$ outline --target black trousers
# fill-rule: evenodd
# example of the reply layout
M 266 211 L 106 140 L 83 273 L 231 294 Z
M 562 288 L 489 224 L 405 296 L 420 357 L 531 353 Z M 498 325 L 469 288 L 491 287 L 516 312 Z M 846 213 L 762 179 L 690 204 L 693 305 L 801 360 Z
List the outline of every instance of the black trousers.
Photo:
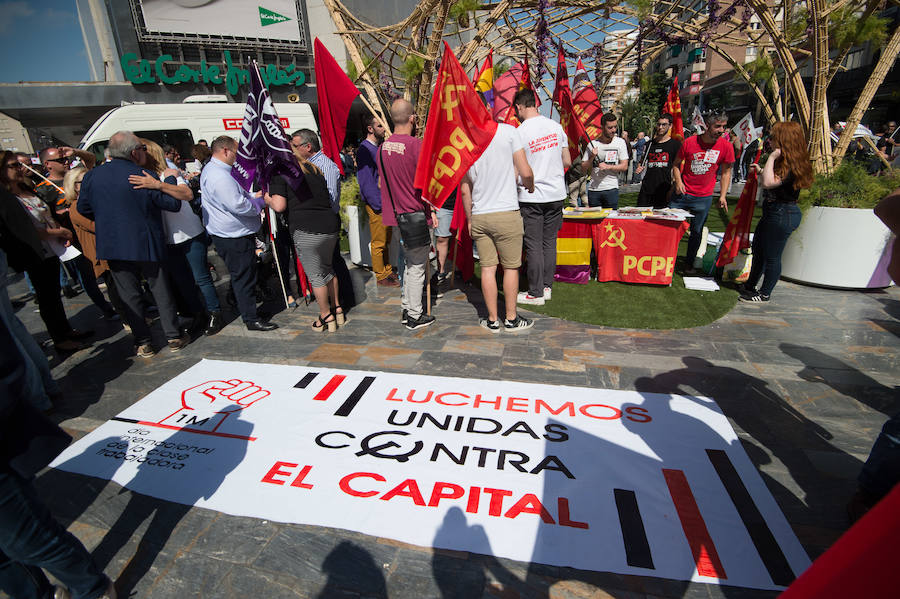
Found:
M 141 280 L 142 276 L 147 282 L 159 312 L 160 323 L 167 340 L 178 339 L 180 335 L 176 305 L 166 272 L 159 262 L 109 260 L 108 262 L 113 279 L 125 308 L 124 319 L 131 328 L 137 345 L 142 345 L 151 342 L 151 331 L 144 319 Z
M 533 297 L 543 297 L 543 291 L 545 287 L 552 287 L 556 266 L 557 247 L 556 240 L 563 221 L 562 209 L 565 201 L 543 203 L 520 203 L 520 212 L 523 220 L 524 230 L 524 247 L 526 255 L 529 292 Z
M 255 236 L 251 235 L 235 238 L 226 238 L 211 235 L 217 253 L 225 263 L 231 276 L 231 284 L 240 313 L 244 322 L 254 321 L 258 319 L 256 304 L 256 294 L 257 274 L 255 248 Z
M 39 263 L 27 270 L 30 279 L 35 290 L 41 317 L 53 342 L 59 342 L 65 340 L 72 329 L 67 319 L 60 294 L 60 261 L 55 256 L 44 259 Z

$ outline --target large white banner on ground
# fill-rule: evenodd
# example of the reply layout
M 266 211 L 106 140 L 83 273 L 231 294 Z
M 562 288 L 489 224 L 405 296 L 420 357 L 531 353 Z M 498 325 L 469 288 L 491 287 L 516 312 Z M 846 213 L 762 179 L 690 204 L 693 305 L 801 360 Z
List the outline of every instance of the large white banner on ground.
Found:
M 110 479 L 138 493 L 236 515 L 346 529 L 420 545 L 482 553 L 524 561 L 602 571 L 771 589 L 785 586 L 808 566 L 809 559 L 715 401 L 706 398 L 512 382 L 204 360 L 153 392 L 67 449 L 52 465 L 63 470 Z

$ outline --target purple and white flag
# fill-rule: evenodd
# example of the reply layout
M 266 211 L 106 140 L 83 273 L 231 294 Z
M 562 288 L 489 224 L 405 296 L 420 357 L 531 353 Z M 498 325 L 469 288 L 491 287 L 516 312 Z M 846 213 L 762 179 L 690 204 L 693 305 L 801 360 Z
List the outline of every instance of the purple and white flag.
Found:
M 297 185 L 303 174 L 295 157 L 266 87 L 262 81 L 255 59 L 250 67 L 250 90 L 248 95 L 236 159 L 232 167 L 231 174 L 246 191 L 251 192 L 255 180 L 262 191 L 267 192 L 270 179 L 276 174 L 283 175 L 293 187 Z

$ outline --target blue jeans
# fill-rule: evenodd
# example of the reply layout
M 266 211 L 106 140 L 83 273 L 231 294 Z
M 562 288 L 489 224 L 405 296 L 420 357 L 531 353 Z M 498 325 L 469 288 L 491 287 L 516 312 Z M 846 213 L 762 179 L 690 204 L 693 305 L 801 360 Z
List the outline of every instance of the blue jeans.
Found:
M 75 269 L 79 284 L 95 305 L 108 316 L 115 314 L 113 307 L 106 299 L 100 290 L 94 272 L 93 265 L 83 254 L 63 264 L 70 266 Z
M 690 226 L 690 234 L 687 249 L 686 258 L 687 268 L 693 268 L 697 253 L 702 240 L 702 233 L 712 201 L 712 196 L 700 197 L 684 194 L 680 196 L 674 196 L 668 205 L 672 208 L 679 208 L 689 211 L 693 216 Z
M 746 286 L 755 288 L 761 277 L 765 277 L 763 284 L 759 291 L 761 295 L 770 296 L 780 276 L 782 255 L 788 239 L 792 232 L 799 226 L 802 214 L 796 203 L 767 202 L 763 206 L 763 215 L 756 227 L 752 244 L 753 256 L 750 274 Z
M 23 323 L 16 316 L 7 291 L 7 261 L 6 254 L 0 249 L 0 318 L 10 331 L 15 342 L 17 350 L 22 354 L 25 367 L 25 384 L 21 394 L 35 407 L 40 410 L 47 410 L 52 406 L 48 395 L 60 392 L 58 385 L 52 377 L 47 358 L 37 343 L 27 330 Z
M 900 483 L 900 414 L 896 414 L 884 424 L 874 444 L 869 456 L 862 468 L 858 478 L 860 488 L 874 499 L 879 500 L 892 490 L 895 484 Z
M 44 599 L 50 596 L 52 588 L 42 569 L 43 567 L 70 589 L 73 599 L 95 599 L 105 592 L 109 581 L 93 561 L 81 542 L 56 521 L 37 495 L 32 483 L 3 467 L 0 471 L 0 588 L 15 599 Z
M 217 313 L 221 310 L 218 296 L 210 275 L 207 254 L 210 241 L 208 236 L 205 232 L 189 240 L 174 246 L 169 246 L 170 250 L 176 249 L 185 256 L 192 272 L 193 278 L 200 290 L 208 311 Z
M 601 191 L 588 190 L 588 205 L 591 207 L 596 207 L 601 206 L 604 208 L 618 209 L 619 192 L 618 188 Z

